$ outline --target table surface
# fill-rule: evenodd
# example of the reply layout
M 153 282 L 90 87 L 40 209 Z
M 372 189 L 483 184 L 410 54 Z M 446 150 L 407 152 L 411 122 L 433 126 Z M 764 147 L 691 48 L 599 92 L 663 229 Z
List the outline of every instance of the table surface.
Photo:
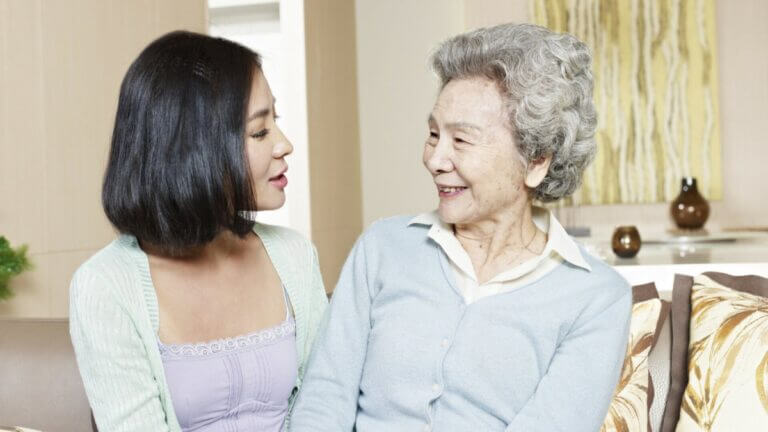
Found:
M 675 274 L 694 275 L 709 271 L 721 272 L 736 275 L 753 274 L 768 277 L 768 233 L 756 233 L 712 233 L 712 242 L 699 238 L 689 242 L 681 242 L 677 236 L 665 241 L 663 233 L 652 233 L 644 237 L 654 240 L 647 244 L 643 244 L 638 254 L 632 258 L 620 258 L 613 253 L 609 240 L 598 238 L 577 238 L 590 253 L 599 257 L 612 266 L 633 285 L 655 281 L 658 291 L 666 291 L 672 289 Z M 731 236 L 731 240 L 723 239 Z
M 632 258 L 620 258 L 613 253 L 609 239 L 581 238 L 576 239 L 584 244 L 588 251 L 614 266 L 659 265 L 722 263 L 768 263 L 768 233 L 713 233 L 714 241 L 709 241 L 699 238 L 689 242 L 679 241 L 679 238 L 671 238 L 669 242 L 663 242 L 661 235 L 652 233 L 646 237 L 653 242 L 643 243 L 638 254 Z M 733 240 L 723 240 L 731 236 Z

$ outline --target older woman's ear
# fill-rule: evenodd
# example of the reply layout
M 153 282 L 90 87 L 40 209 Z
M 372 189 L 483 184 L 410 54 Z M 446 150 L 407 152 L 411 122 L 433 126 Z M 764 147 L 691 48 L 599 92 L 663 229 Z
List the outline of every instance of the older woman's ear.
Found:
M 532 190 L 539 186 L 547 174 L 552 160 L 552 155 L 550 154 L 532 161 L 528 164 L 527 171 L 525 178 L 525 185 Z

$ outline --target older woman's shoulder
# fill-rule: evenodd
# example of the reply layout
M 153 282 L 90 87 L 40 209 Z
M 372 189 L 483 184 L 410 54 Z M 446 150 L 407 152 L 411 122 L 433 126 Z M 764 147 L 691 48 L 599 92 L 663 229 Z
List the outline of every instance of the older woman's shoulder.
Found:
M 623 276 L 616 271 L 613 267 L 605 262 L 601 259 L 591 254 L 582 246 L 579 247 L 582 255 L 591 269 L 590 271 L 578 271 L 579 276 L 573 275 L 569 279 L 582 290 L 584 295 L 588 297 L 593 301 L 601 303 L 611 304 L 625 298 L 631 298 L 631 294 L 632 290 L 630 285 Z
M 379 219 L 371 223 L 358 238 L 357 245 L 370 253 L 376 253 L 386 255 L 394 250 L 399 251 L 398 256 L 402 256 L 403 253 L 417 253 L 421 247 L 425 247 L 429 227 L 421 224 L 414 223 L 414 215 L 399 215 Z
M 624 278 L 616 271 L 614 267 L 610 265 L 600 258 L 592 254 L 583 246 L 579 244 L 579 248 L 583 256 L 592 269 L 594 273 L 598 274 L 601 277 L 614 280 L 618 280 L 626 282 Z
M 371 223 L 371 225 L 366 229 L 366 233 L 371 232 L 371 233 L 403 231 L 408 229 L 408 227 L 414 225 L 412 222 L 415 218 L 415 215 L 396 215 L 394 216 L 380 218 Z
M 430 226 L 414 222 L 415 215 L 397 215 L 376 220 L 367 227 L 361 237 L 367 241 L 386 240 L 401 242 L 408 239 L 415 240 L 426 236 Z

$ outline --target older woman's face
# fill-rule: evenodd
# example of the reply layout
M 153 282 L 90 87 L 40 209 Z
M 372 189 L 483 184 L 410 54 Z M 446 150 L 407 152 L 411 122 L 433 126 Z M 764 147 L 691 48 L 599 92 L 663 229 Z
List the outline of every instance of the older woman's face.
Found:
M 438 211 L 442 220 L 448 223 L 471 223 L 494 219 L 528 199 L 525 187 L 525 164 L 515 145 L 513 130 L 509 123 L 509 115 L 496 84 L 487 79 L 478 77 L 450 81 L 440 93 L 428 121 L 430 134 L 425 145 L 423 162 L 433 177 L 440 200 Z

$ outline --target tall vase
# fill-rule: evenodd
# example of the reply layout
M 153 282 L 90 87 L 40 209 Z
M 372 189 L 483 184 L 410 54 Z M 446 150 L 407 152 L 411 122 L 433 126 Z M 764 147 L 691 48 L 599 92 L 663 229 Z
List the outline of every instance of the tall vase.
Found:
M 698 192 L 696 179 L 692 177 L 684 177 L 682 181 L 680 193 L 672 203 L 670 209 L 672 217 L 679 228 L 684 229 L 699 229 L 704 225 L 709 215 L 709 205 L 705 198 Z

